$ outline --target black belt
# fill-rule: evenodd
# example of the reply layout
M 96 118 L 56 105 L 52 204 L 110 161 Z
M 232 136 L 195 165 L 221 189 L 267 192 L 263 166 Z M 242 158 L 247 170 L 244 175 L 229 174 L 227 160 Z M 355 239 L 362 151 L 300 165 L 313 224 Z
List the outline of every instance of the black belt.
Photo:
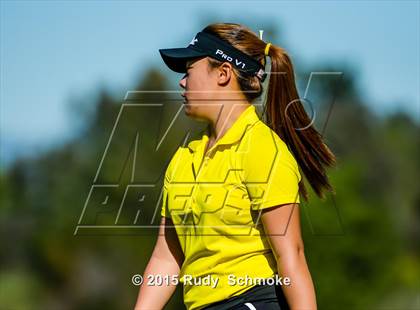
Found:
M 266 284 L 264 285 L 256 285 L 244 292 L 239 295 L 231 297 L 227 299 L 217 302 L 211 304 L 201 309 L 204 310 L 227 310 L 234 309 L 241 306 L 246 302 L 269 301 L 277 301 L 279 304 L 281 310 L 285 309 L 289 309 L 284 295 L 280 285 L 270 285 Z

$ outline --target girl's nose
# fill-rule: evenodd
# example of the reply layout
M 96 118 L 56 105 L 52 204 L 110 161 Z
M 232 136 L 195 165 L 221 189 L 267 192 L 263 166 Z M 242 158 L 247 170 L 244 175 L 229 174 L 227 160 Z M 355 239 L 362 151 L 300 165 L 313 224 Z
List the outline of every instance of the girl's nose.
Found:
M 185 88 L 186 82 L 186 73 L 182 78 L 179 83 L 180 87 Z

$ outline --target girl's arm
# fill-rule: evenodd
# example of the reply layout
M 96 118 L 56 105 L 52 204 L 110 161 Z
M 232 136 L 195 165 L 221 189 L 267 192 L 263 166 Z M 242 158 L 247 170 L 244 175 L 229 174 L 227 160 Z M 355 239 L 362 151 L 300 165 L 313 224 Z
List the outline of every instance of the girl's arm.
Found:
M 162 309 L 169 300 L 176 288 L 176 284 L 169 280 L 169 285 L 167 285 L 165 280 L 161 286 L 152 285 L 147 285 L 148 275 L 154 275 L 159 274 L 163 277 L 168 276 L 170 280 L 174 276 L 178 277 L 182 264 L 184 260 L 184 256 L 174 227 L 172 221 L 168 218 L 162 217 L 158 236 L 156 244 L 143 276 L 143 283 L 140 287 L 137 301 L 135 306 L 135 310 L 139 310 Z
M 301 235 L 299 209 L 299 204 L 286 204 L 262 210 L 261 219 L 266 234 L 274 253 L 277 263 L 278 273 L 280 277 L 290 277 L 290 286 L 283 285 L 282 289 L 289 305 L 291 310 L 317 310 L 315 290 L 305 257 L 303 241 Z

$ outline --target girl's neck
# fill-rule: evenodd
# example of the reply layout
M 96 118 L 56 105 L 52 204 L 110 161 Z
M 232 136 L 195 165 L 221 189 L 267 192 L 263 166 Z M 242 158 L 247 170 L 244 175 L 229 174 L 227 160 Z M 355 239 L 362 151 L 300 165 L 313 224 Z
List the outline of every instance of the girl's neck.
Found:
M 213 121 L 209 122 L 207 130 L 209 138 L 209 142 L 208 145 L 213 144 L 219 140 L 229 129 L 235 122 L 239 117 L 251 104 L 247 103 L 245 104 L 237 104 L 225 105 L 220 113 L 218 118 Z

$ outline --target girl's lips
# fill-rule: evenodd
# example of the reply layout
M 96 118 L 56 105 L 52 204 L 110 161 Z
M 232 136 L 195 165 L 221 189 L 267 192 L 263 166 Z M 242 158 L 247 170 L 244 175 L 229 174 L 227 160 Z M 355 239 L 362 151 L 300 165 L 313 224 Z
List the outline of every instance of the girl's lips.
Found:
M 186 103 L 187 103 L 188 100 L 185 94 L 186 93 L 182 93 L 181 95 L 184 99 L 183 102 Z

